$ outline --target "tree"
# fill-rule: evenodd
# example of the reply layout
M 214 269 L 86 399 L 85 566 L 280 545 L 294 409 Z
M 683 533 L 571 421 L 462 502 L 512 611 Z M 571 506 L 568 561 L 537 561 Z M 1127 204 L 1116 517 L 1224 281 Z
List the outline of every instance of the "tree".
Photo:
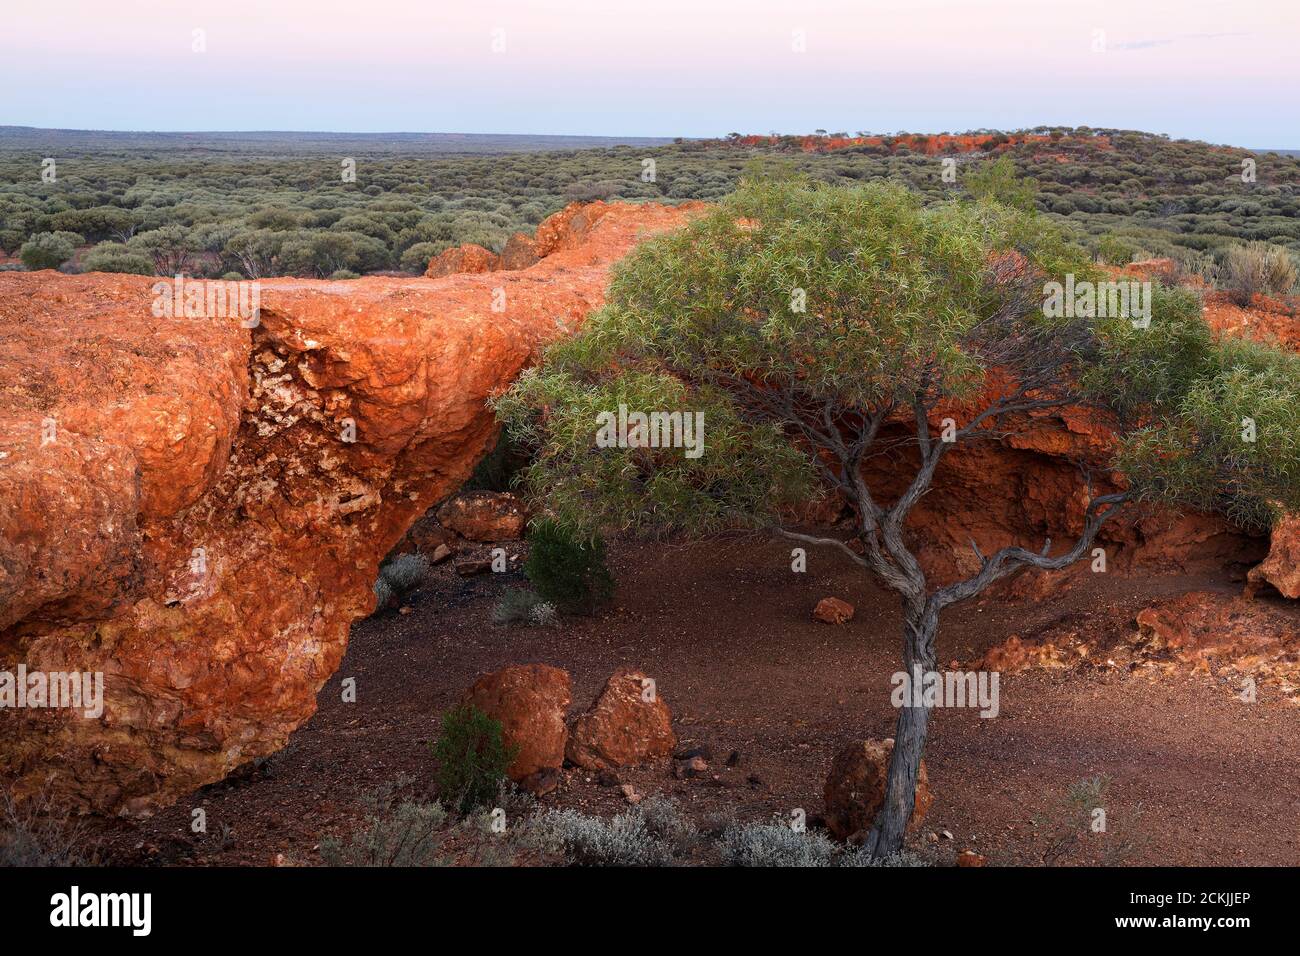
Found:
M 28 270 L 56 269 L 72 258 L 82 237 L 62 231 L 38 233 L 20 247 L 19 257 Z
M 135 235 L 127 244 L 130 249 L 148 256 L 152 259 L 156 275 L 173 276 L 188 272 L 192 266 L 193 258 L 199 247 L 185 228 L 179 225 L 169 225 Z
M 400 258 L 400 268 L 404 271 L 419 275 L 423 275 L 429 264 L 431 259 L 448 247 L 448 242 L 419 242 L 412 245 L 403 252 Z
M 1127 319 L 1053 318 L 1044 306 L 1045 283 L 1073 272 L 1077 280 L 1096 279 L 1086 255 L 1038 217 L 995 203 L 946 203 L 926 208 L 903 189 L 878 183 L 854 189 L 786 182 L 744 182 L 734 197 L 681 231 L 649 240 L 617 267 L 607 302 L 578 337 L 557 343 L 495 403 L 513 436 L 538 451 L 524 478 L 524 490 L 563 523 L 621 532 L 704 532 L 733 526 L 766 527 L 797 541 L 834 549 L 899 595 L 904 615 L 902 655 L 906 670 L 933 671 L 942 611 L 1025 569 L 1062 569 L 1088 553 L 1101 528 L 1132 501 L 1223 508 L 1242 520 L 1262 521 L 1276 504 L 1300 505 L 1300 359 L 1248 343 L 1217 343 L 1201 319 L 1198 297 L 1186 290 L 1155 287 L 1149 325 Z M 1098 491 L 1089 475 L 1090 501 L 1072 542 L 1005 547 L 987 556 L 974 546 L 978 571 L 943 587 L 929 580 L 908 543 L 907 516 L 928 491 L 945 456 L 1065 406 L 1082 406 L 1115 431 L 1127 481 Z M 925 705 L 900 708 L 884 803 L 867 844 L 878 857 L 898 851 L 912 810 L 930 714 Z M 696 456 L 629 434 L 623 448 L 597 446 L 596 416 L 620 408 L 701 414 L 708 428 L 705 452 Z M 815 480 L 842 492 L 857 513 L 852 541 L 804 534 L 782 526 L 780 504 L 804 498 Z M 903 491 L 887 501 L 863 465 L 885 452 L 903 469 Z M 1252 414 L 1260 426 L 1256 443 L 1242 442 L 1239 421 Z M 940 432 L 940 414 L 954 419 Z
M 243 274 L 251 279 L 256 279 L 273 275 L 281 249 L 285 241 L 284 234 L 266 229 L 258 229 L 237 233 L 228 240 L 225 247 L 225 254 L 239 263 Z
M 1025 212 L 1034 210 L 1037 187 L 1032 179 L 1018 176 L 1015 164 L 1010 157 L 1004 155 L 993 161 L 986 162 L 965 176 L 965 184 L 969 193 L 977 199 L 988 199 Z

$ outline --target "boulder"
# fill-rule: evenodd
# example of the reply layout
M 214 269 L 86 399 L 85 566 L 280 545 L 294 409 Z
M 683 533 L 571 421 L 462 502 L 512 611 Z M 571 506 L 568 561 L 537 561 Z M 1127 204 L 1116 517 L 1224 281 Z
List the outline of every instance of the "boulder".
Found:
M 827 597 L 818 602 L 813 612 L 814 619 L 821 622 L 836 625 L 843 624 L 851 620 L 855 612 L 854 606 L 842 600 L 832 597 Z
M 551 779 L 544 775 L 534 776 L 545 770 L 558 770 L 563 763 L 568 735 L 565 718 L 572 697 L 569 673 L 559 668 L 538 664 L 512 666 L 478 677 L 461 702 L 472 705 L 501 723 L 504 743 L 509 747 L 517 747 L 518 751 L 506 774 L 519 783 L 533 777 L 530 783 Z
M 449 553 L 455 550 L 457 543 L 457 535 L 440 524 L 433 515 L 426 515 L 414 524 L 398 549 L 418 553 L 432 558 L 440 549 Z
M 437 520 L 443 528 L 471 541 L 484 542 L 513 541 L 523 537 L 529 515 L 524 503 L 513 494 L 484 491 L 472 491 L 456 495 L 437 509 Z
M 677 742 L 671 726 L 671 713 L 653 683 L 640 671 L 624 668 L 612 675 L 591 707 L 575 720 L 565 756 L 575 765 L 592 770 L 609 769 L 640 764 L 672 754 Z
M 430 261 L 425 274 L 428 279 L 458 274 L 476 274 L 494 271 L 500 268 L 500 260 L 498 256 L 482 246 L 474 244 L 463 245 L 445 250 Z
M 870 829 L 884 801 L 886 779 L 893 746 L 893 739 L 879 740 L 870 739 L 847 746 L 833 758 L 824 791 L 826 828 L 838 839 L 849 840 Z M 915 830 L 922 822 L 933 800 L 928 783 L 926 767 L 923 760 L 919 772 L 915 804 L 907 830 Z
M 377 567 L 416 520 L 462 484 L 499 434 L 486 400 L 509 384 L 547 342 L 576 328 L 603 301 L 609 268 L 644 235 L 684 224 L 690 209 L 612 204 L 578 244 L 554 252 L 528 274 L 457 274 L 435 279 L 364 277 L 344 284 L 296 279 L 263 279 L 257 316 L 225 311 L 204 319 L 169 318 L 170 280 L 124 274 L 0 273 L 0 667 L 103 673 L 104 712 L 94 719 L 63 710 L 0 709 L 0 781 L 20 796 L 43 789 L 75 809 L 145 813 L 278 749 L 315 710 L 317 694 L 340 664 L 352 622 L 372 612 Z M 494 290 L 506 286 L 506 313 L 493 313 Z
M 540 261 L 541 257 L 533 238 L 523 233 L 514 233 L 507 241 L 501 253 L 500 267 L 504 270 L 520 270 L 528 268 Z
M 1293 599 L 1300 598 L 1300 514 L 1292 514 L 1281 519 L 1273 529 L 1269 553 L 1263 562 L 1250 570 L 1246 590 L 1247 597 L 1254 597 L 1265 584 L 1270 585 L 1286 598 Z

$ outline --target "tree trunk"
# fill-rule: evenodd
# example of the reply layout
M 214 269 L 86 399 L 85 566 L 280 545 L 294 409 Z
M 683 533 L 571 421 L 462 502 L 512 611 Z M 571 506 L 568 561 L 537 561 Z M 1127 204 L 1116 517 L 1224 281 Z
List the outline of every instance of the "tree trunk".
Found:
M 895 742 L 888 771 L 884 803 L 877 817 L 867 844 L 872 855 L 877 858 L 893 855 L 902 848 L 907 825 L 914 809 L 917 782 L 928 730 L 929 706 L 901 707 L 896 725 Z M 934 669 L 934 638 L 938 629 L 938 613 L 927 607 L 910 607 L 908 611 L 904 631 L 904 667 L 911 681 L 918 666 L 922 675 Z M 913 688 L 915 694 L 920 694 L 920 688 Z

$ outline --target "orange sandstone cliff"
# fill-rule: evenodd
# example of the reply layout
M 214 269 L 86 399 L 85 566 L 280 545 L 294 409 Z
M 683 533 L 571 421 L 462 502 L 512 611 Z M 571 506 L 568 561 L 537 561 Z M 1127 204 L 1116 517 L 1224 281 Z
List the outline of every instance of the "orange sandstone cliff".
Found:
M 104 812 L 146 812 L 277 748 L 314 712 L 316 693 L 341 662 L 351 622 L 371 611 L 377 565 L 417 517 L 464 481 L 498 431 L 484 400 L 510 383 L 545 342 L 576 327 L 603 299 L 609 267 L 647 233 L 679 226 L 695 207 L 603 205 L 568 208 L 538 229 L 548 245 L 531 268 L 433 279 L 366 278 L 343 282 L 280 279 L 261 282 L 260 320 L 159 318 L 153 313 L 155 279 L 114 274 L 2 273 L 0 282 L 0 671 L 102 672 L 105 704 L 102 715 L 32 707 L 0 710 L 0 782 L 14 783 L 19 794 L 43 788 L 86 809 Z

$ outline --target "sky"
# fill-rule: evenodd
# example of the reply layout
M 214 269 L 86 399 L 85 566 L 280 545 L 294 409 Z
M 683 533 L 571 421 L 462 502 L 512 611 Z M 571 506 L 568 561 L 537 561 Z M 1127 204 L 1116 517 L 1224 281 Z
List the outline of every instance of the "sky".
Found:
M 67 0 L 42 4 L 4 0 L 0 18 L 0 125 L 123 130 L 283 130 L 456 132 L 685 137 L 772 132 L 1007 129 L 1047 124 L 1129 128 L 1246 147 L 1300 148 L 1300 0 L 639 0 Z

